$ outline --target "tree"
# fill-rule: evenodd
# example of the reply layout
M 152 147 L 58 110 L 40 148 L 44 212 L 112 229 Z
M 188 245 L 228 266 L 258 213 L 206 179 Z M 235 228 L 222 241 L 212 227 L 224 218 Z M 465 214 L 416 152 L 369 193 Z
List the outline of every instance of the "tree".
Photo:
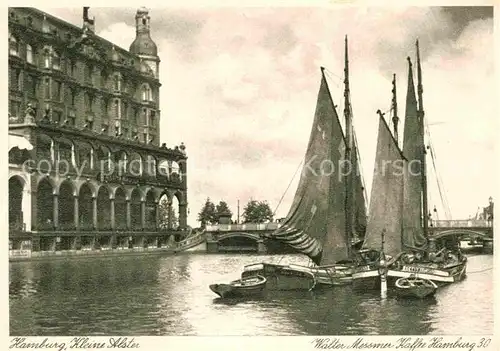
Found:
M 209 197 L 207 199 L 202 209 L 198 214 L 198 221 L 201 222 L 201 227 L 203 228 L 208 224 L 213 224 L 217 222 L 216 209 L 214 203 L 211 202 Z
M 230 217 L 232 217 L 232 212 L 229 208 L 227 203 L 224 201 L 220 201 L 218 205 L 216 207 L 216 215 L 217 219 L 218 219 L 220 215 L 227 215 Z
M 169 209 L 168 201 L 165 197 L 160 201 L 159 205 L 159 209 L 158 212 L 159 216 L 158 221 L 159 228 L 164 230 L 168 229 L 168 207 Z
M 267 201 L 261 201 L 257 202 L 256 200 L 250 200 L 244 208 L 242 215 L 244 219 L 244 223 L 263 223 L 267 221 L 273 221 L 273 213 Z
M 178 217 L 176 216 L 175 209 L 171 206 L 166 198 L 164 198 L 160 201 L 159 206 L 159 219 L 158 217 L 159 228 L 164 230 L 169 229 L 173 229 L 177 228 L 179 222 L 178 221 Z M 168 227 L 169 219 L 169 215 L 171 219 L 171 228 Z M 169 214 L 169 210 L 170 208 L 170 212 Z

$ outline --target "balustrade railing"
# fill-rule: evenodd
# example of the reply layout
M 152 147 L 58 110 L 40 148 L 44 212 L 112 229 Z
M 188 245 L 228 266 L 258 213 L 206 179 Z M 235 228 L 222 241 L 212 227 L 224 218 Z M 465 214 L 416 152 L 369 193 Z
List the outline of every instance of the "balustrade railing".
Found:
M 490 227 L 492 226 L 492 222 L 487 220 L 476 220 L 470 219 L 468 220 L 436 220 L 432 221 L 432 223 L 433 227 L 440 228 L 455 228 L 476 227 Z
M 274 230 L 280 227 L 280 223 L 274 222 L 269 223 L 258 223 L 236 224 L 228 224 L 206 225 L 206 232 L 223 231 L 245 231 Z

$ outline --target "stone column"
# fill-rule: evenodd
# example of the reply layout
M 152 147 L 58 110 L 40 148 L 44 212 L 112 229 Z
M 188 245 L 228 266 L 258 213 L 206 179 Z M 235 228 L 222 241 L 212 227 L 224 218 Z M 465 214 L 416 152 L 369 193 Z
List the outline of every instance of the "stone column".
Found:
M 38 197 L 36 183 L 37 182 L 33 181 L 30 187 L 31 191 L 31 205 L 30 203 L 31 209 L 31 226 L 26 229 L 35 231 L 37 230 L 38 220 L 37 215 L 38 211 L 37 207 L 38 203 L 37 198 Z
M 157 230 L 159 229 L 159 202 L 155 202 L 155 225 L 154 229 Z
M 167 219 L 167 227 L 168 229 L 172 229 L 172 216 L 171 218 L 172 212 L 172 203 L 173 202 L 169 201 L 167 207 L 167 212 L 168 214 Z
M 111 228 L 114 232 L 115 228 L 115 200 L 116 199 L 112 198 L 110 200 L 110 222 Z
M 96 230 L 98 229 L 98 225 L 97 202 L 97 198 L 98 197 L 94 196 L 92 198 L 93 220 L 93 224 L 94 230 Z
M 22 202 L 21 206 L 22 214 L 23 230 L 28 231 L 30 231 L 32 227 L 32 203 L 31 192 L 29 184 L 24 186 L 26 187 L 23 189 Z
M 59 213 L 58 209 L 59 203 L 58 198 L 58 194 L 53 194 L 53 225 L 56 231 L 59 227 Z
M 183 229 L 187 228 L 187 204 L 180 204 L 179 207 L 179 225 L 181 229 Z
M 74 195 L 74 219 L 75 229 L 78 230 L 79 230 L 79 206 L 78 195 Z
M 145 214 L 146 210 L 145 206 L 145 202 L 143 199 L 141 202 L 141 227 L 143 230 L 147 228 Z
M 126 221 L 127 229 L 130 230 L 131 228 L 131 204 L 129 199 L 127 199 L 126 202 Z

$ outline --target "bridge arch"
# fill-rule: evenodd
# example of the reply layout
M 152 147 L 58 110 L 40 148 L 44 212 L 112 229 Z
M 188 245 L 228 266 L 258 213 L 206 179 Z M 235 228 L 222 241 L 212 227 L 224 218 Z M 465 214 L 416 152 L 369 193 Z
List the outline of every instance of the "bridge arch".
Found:
M 436 239 L 438 239 L 450 236 L 470 236 L 484 238 L 491 238 L 491 237 L 488 233 L 470 229 L 452 229 L 448 230 L 442 231 L 437 232 L 431 236 L 431 238 Z M 488 230 L 490 229 L 488 228 L 484 228 Z
M 227 239 L 240 237 L 245 238 L 256 241 L 256 242 L 260 240 L 260 236 L 259 234 L 255 234 L 244 232 L 232 232 L 223 234 L 217 236 L 217 241 L 225 240 Z
M 258 234 L 254 234 L 243 232 L 232 232 L 219 235 L 216 239 L 217 243 L 219 252 L 232 252 L 230 251 L 239 252 L 243 251 L 252 252 L 258 252 L 259 250 L 260 237 Z

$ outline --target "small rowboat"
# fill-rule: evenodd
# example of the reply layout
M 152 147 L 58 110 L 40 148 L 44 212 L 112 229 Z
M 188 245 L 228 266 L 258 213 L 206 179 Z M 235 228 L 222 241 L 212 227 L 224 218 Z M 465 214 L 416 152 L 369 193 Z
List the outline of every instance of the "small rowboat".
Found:
M 260 294 L 264 289 L 267 281 L 265 277 L 259 275 L 255 275 L 230 282 L 229 284 L 211 284 L 209 287 L 212 291 L 218 295 L 223 298 L 228 297 L 236 297 L 251 296 Z
M 400 296 L 405 297 L 423 298 L 434 295 L 436 291 L 438 286 L 431 280 L 417 277 L 404 277 L 398 279 L 395 284 L 397 294 Z

